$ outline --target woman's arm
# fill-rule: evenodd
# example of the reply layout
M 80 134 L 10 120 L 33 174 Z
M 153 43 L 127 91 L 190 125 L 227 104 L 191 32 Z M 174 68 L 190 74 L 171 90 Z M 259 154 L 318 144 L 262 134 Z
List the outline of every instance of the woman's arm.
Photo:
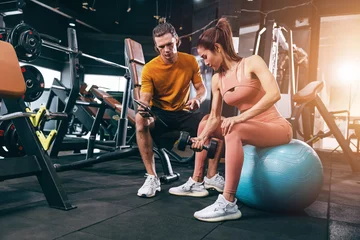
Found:
M 219 87 L 219 74 L 215 74 L 212 79 L 212 91 L 213 97 L 211 106 L 211 110 L 209 116 L 209 117 L 203 131 L 202 132 L 197 138 L 199 139 L 197 140 L 202 140 L 206 141 L 209 137 L 216 129 L 220 123 L 221 121 L 222 100 L 222 98 Z
M 243 113 L 239 115 L 240 122 L 242 122 L 252 118 L 258 115 L 267 110 L 275 104 L 281 97 L 278 85 L 273 75 L 272 75 L 263 59 L 260 56 L 254 55 L 245 59 L 245 66 L 246 72 L 254 73 L 258 77 L 265 92 L 265 95 L 252 107 Z

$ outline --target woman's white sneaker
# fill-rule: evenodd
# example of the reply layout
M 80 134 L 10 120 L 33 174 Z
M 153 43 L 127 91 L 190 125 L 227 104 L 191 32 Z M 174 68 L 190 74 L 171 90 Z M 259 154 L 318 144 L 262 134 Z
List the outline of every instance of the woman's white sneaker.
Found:
M 218 198 L 215 202 L 215 203 L 201 210 L 194 213 L 194 217 L 199 220 L 209 222 L 214 222 L 239 219 L 242 215 L 238 208 L 236 204 L 237 199 L 232 203 L 226 200 L 222 194 L 219 194 Z
M 209 192 L 205 189 L 204 182 L 201 182 L 203 183 L 196 182 L 190 177 L 186 183 L 177 187 L 174 187 L 169 189 L 169 193 L 174 195 L 183 196 L 203 197 L 204 197 L 209 195 Z
M 223 177 L 217 173 L 216 175 L 215 175 L 211 178 L 204 177 L 205 187 L 207 189 L 214 189 L 219 192 L 222 193 L 224 189 L 225 181 Z

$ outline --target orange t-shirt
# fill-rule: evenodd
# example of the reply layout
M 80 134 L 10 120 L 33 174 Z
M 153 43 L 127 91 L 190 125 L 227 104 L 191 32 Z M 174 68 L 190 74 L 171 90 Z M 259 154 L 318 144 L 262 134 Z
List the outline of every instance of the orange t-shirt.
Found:
M 202 81 L 199 66 L 194 56 L 186 53 L 178 52 L 178 58 L 176 62 L 172 64 L 165 64 L 160 56 L 157 56 L 145 65 L 142 71 L 141 84 L 141 92 L 147 93 L 151 93 L 153 96 L 151 105 L 169 111 L 188 110 L 185 104 L 189 100 L 190 90 L 190 82 L 196 84 Z

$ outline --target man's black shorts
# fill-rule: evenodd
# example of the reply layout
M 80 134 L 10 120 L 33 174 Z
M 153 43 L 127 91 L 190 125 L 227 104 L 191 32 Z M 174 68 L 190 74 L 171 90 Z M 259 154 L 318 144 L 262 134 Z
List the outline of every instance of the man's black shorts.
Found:
M 174 144 L 174 142 L 167 142 L 170 140 L 168 139 L 161 138 L 167 135 L 166 134 L 170 132 L 183 131 L 189 132 L 192 137 L 197 136 L 197 130 L 200 122 L 205 115 L 205 114 L 198 111 L 194 112 L 184 111 L 168 111 L 160 109 L 161 108 L 152 107 L 151 111 L 152 110 L 156 116 L 166 123 L 169 127 L 166 127 L 158 120 L 155 121 L 155 127 L 151 131 L 152 137 L 157 145 L 160 144 L 164 147 L 168 148 Z M 175 140 L 180 136 L 178 135 Z

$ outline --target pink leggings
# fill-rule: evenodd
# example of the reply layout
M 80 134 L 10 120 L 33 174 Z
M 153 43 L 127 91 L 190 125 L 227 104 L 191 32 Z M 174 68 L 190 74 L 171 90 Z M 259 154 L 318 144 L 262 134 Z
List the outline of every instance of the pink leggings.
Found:
M 254 119 L 250 119 L 245 122 L 234 125 L 230 133 L 225 136 L 222 136 L 221 125 L 220 123 L 218 127 L 214 132 L 211 137 L 222 139 L 225 139 L 225 182 L 224 193 L 235 194 L 237 189 L 243 164 L 244 158 L 243 145 L 248 144 L 258 147 L 270 147 L 289 143 L 292 137 L 292 129 L 289 123 L 284 119 L 277 119 L 270 122 L 264 122 Z M 203 171 L 207 153 L 203 150 L 202 152 L 196 152 L 194 175 L 196 177 L 203 177 Z M 206 115 L 200 123 L 198 130 L 198 136 L 202 132 L 206 124 L 207 117 Z

